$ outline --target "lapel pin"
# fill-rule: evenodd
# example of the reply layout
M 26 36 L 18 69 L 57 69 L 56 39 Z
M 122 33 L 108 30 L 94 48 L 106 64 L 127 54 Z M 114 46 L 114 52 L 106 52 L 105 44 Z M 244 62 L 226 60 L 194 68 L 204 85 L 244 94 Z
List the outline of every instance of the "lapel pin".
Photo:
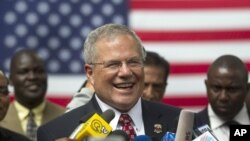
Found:
M 154 124 L 154 132 L 157 133 L 161 133 L 162 131 L 162 125 L 160 124 Z

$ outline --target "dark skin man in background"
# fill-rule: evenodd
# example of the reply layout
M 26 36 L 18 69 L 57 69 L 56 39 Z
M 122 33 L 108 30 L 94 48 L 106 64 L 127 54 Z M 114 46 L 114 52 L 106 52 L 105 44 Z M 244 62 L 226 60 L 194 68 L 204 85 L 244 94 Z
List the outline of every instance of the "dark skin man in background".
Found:
M 10 102 L 9 97 L 8 84 L 8 80 L 7 78 L 1 70 L 0 71 L 0 120 L 1 122 L 4 118 L 7 112 L 9 105 Z M 0 141 L 30 141 L 29 139 L 22 135 L 9 130 L 4 128 L 0 127 Z
M 11 60 L 10 71 L 10 83 L 14 89 L 15 100 L 11 105 L 5 118 L 2 122 L 2 126 L 9 129 L 21 134 L 29 136 L 28 131 L 28 118 L 31 112 L 35 123 L 36 128 L 39 126 L 64 113 L 64 108 L 58 105 L 56 105 L 46 100 L 45 99 L 47 88 L 47 73 L 45 65 L 43 61 L 34 51 L 27 49 L 22 49 L 15 53 Z M 36 140 L 35 136 L 36 132 L 32 130 L 32 140 Z
M 250 112 L 247 108 L 245 103 L 245 99 L 249 90 L 248 75 L 248 71 L 246 66 L 242 60 L 235 56 L 231 55 L 223 55 L 214 61 L 208 70 L 207 74 L 207 78 L 205 82 L 207 93 L 209 103 L 207 107 L 196 115 L 196 124 L 198 127 L 206 124 L 210 126 L 213 132 L 218 139 L 222 141 L 229 141 L 229 124 L 237 124 L 250 125 L 250 118 L 249 120 Z

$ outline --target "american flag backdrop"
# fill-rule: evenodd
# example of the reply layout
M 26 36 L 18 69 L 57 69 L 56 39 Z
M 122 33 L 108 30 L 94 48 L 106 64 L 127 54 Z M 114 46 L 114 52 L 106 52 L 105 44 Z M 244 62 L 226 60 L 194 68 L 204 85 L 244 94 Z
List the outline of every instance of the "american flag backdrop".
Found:
M 216 58 L 224 54 L 233 54 L 243 59 L 250 68 L 250 0 L 111 0 L 107 1 L 101 0 L 0 0 L 0 68 L 8 72 L 9 68 L 10 57 L 17 49 L 26 47 L 36 49 L 39 54 L 45 59 L 49 75 L 49 84 L 47 97 L 53 101 L 63 105 L 67 104 L 71 97 L 78 89 L 84 80 L 86 79 L 83 68 L 83 61 L 81 55 L 82 45 L 87 34 L 93 29 L 106 23 L 117 23 L 127 25 L 136 31 L 141 38 L 146 49 L 157 52 L 171 63 L 171 73 L 168 81 L 168 85 L 163 102 L 178 106 L 197 110 L 207 104 L 206 92 L 204 82 L 206 72 L 209 64 Z

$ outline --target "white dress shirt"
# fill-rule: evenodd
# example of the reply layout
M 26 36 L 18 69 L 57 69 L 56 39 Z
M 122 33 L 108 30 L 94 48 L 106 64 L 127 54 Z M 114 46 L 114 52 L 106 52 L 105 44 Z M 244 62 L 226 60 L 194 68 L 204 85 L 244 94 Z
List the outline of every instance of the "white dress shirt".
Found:
M 131 118 L 133 121 L 133 126 L 135 130 L 137 136 L 140 135 L 145 135 L 145 133 L 143 121 L 142 114 L 141 99 L 139 99 L 135 106 L 128 112 L 127 113 Z M 120 112 L 112 107 L 108 105 L 99 99 L 97 95 L 95 95 L 96 99 L 97 99 L 97 103 L 98 103 L 102 111 L 103 112 L 109 109 L 112 109 L 114 111 L 115 115 L 115 116 L 111 122 L 110 123 L 111 126 L 113 130 L 120 129 L 121 131 L 122 127 L 118 124 L 119 117 L 120 119 L 121 112 Z
M 220 141 L 229 141 L 229 135 L 230 131 L 228 126 L 227 126 L 223 124 L 227 121 L 224 121 L 217 116 L 212 109 L 211 105 L 209 103 L 208 108 L 208 114 L 210 122 L 210 126 L 214 134 L 218 139 Z M 240 111 L 234 118 L 233 120 L 239 123 L 240 124 L 244 125 L 248 125 L 250 124 L 250 120 L 248 114 L 246 106 L 246 104 L 245 103 L 243 107 Z

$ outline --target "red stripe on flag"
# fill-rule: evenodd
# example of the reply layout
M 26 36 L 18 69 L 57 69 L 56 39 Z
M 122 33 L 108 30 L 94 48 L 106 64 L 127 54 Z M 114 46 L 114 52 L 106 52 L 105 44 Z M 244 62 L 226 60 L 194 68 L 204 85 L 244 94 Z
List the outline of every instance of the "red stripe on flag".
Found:
M 243 29 L 245 30 L 241 30 L 213 31 L 188 31 L 142 31 L 136 30 L 136 32 L 143 41 L 148 41 L 167 42 L 171 41 L 176 42 L 176 41 L 181 42 L 194 41 L 198 41 L 225 40 L 250 40 L 250 29 Z
M 179 107 L 192 106 L 203 106 L 207 105 L 208 101 L 207 97 L 205 96 L 196 97 L 192 96 L 188 96 L 188 97 L 183 96 L 181 97 L 163 97 L 165 98 L 161 101 L 164 103 L 165 103 Z
M 185 63 L 179 64 L 180 63 L 176 64 L 170 64 L 170 72 L 172 75 L 185 74 L 193 74 L 206 73 L 210 64 L 208 63 L 198 63 L 200 64 L 196 63 L 197 64 L 191 63 Z M 250 62 L 246 62 L 247 67 L 249 72 L 250 72 Z
M 146 10 L 155 9 L 197 9 L 201 9 L 210 8 L 208 9 L 215 8 L 249 8 L 250 6 L 250 1 L 248 0 L 187 0 L 164 0 L 131 0 L 130 7 L 133 9 L 148 9 Z

